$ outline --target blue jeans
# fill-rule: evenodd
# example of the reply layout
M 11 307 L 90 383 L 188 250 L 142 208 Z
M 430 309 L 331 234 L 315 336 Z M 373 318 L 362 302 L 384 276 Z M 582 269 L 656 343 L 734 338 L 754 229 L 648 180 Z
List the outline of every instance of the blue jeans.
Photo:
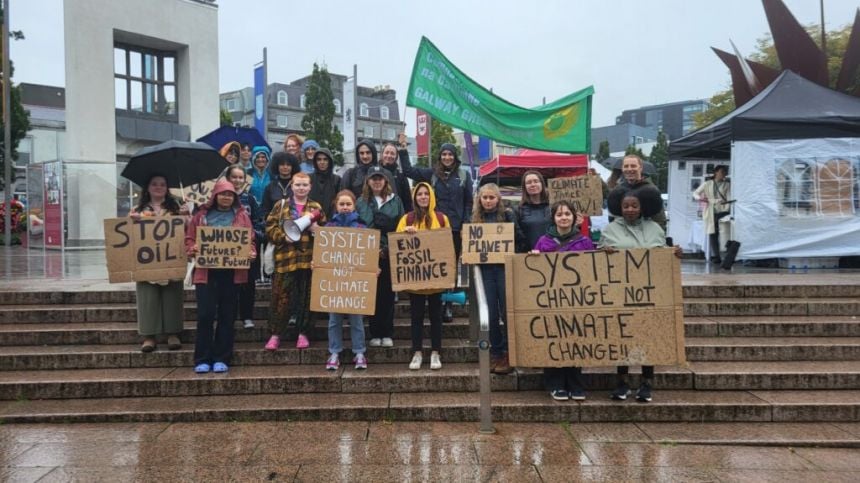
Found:
M 357 355 L 365 353 L 366 349 L 365 342 L 365 333 L 363 319 L 363 315 L 353 314 L 347 315 L 350 326 L 350 335 L 352 346 L 352 352 Z M 330 354 L 339 354 L 343 348 L 342 331 L 343 333 L 342 322 L 344 314 L 330 313 L 328 324 L 328 330 L 329 350 Z
M 502 356 L 508 352 L 507 329 L 501 326 L 501 318 L 506 318 L 506 300 L 505 269 L 503 264 L 485 264 L 480 266 L 484 289 L 488 306 L 488 310 L 490 329 L 490 353 L 494 356 Z

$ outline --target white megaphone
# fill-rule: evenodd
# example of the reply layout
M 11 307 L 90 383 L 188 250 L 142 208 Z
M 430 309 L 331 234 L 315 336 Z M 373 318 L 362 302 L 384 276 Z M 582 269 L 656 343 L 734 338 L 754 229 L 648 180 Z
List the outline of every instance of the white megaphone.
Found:
M 314 211 L 295 220 L 284 220 L 282 227 L 286 236 L 291 242 L 296 242 L 300 240 L 303 232 L 305 230 L 318 218 L 319 213 Z

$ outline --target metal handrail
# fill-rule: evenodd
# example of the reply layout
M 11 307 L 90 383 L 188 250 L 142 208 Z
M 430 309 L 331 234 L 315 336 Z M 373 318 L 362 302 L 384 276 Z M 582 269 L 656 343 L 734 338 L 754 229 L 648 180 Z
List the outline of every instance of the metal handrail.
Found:
M 492 410 L 490 394 L 491 390 L 490 383 L 490 362 L 489 351 L 490 347 L 489 334 L 489 310 L 479 265 L 473 265 L 474 290 L 478 312 L 479 334 L 477 344 L 479 352 L 480 410 L 480 432 L 486 434 L 495 433 L 492 420 Z

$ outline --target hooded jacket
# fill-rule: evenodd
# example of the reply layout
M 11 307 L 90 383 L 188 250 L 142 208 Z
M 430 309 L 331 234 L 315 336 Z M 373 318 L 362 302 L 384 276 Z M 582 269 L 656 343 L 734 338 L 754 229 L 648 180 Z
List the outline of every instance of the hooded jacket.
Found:
M 666 237 L 665 232 L 656 222 L 646 218 L 641 217 L 632 223 L 628 223 L 623 217 L 618 217 L 601 231 L 600 246 L 618 249 L 645 248 L 652 248 L 666 246 Z
M 432 188 L 428 182 L 419 182 L 414 187 L 412 193 L 412 201 L 414 206 L 419 206 L 415 200 L 415 196 L 419 188 L 423 186 L 428 188 L 430 197 L 429 201 L 428 210 L 430 221 L 429 226 L 424 219 L 418 219 L 414 213 L 414 211 L 406 214 L 401 218 L 396 228 L 396 232 L 405 232 L 406 228 L 410 225 L 408 222 L 411 214 L 413 219 L 411 225 L 415 227 L 418 231 L 442 228 L 442 224 L 440 224 L 439 219 L 441 217 L 445 226 L 450 226 L 449 221 L 446 215 L 436 210 L 436 199 Z M 439 293 L 444 290 L 433 289 L 428 290 L 422 290 L 409 291 L 407 292 L 425 295 Z
M 302 142 L 301 150 L 303 157 L 303 159 L 300 164 L 300 168 L 302 172 L 309 174 L 313 174 L 315 171 L 315 161 L 312 159 L 306 159 L 305 152 L 308 148 L 312 148 L 318 151 L 320 148 L 318 141 L 308 139 L 303 144 Z
M 559 234 L 556 225 L 552 223 L 547 230 L 546 234 L 540 237 L 534 246 L 534 250 L 541 252 L 562 252 L 595 250 L 595 247 L 591 239 L 585 236 L 575 227 L 568 233 L 564 235 Z
M 341 180 L 341 188 L 351 190 L 358 199 L 361 195 L 368 168 L 378 165 L 378 156 L 374 144 L 367 141 L 360 141 L 355 148 L 356 165 L 345 172 Z M 367 164 L 362 164 L 358 152 L 360 146 L 367 146 L 371 153 L 371 162 Z
M 242 148 L 240 143 L 236 141 L 232 141 L 225 144 L 220 148 L 219 153 L 224 160 L 231 149 L 231 148 L 235 148 L 239 154 L 241 152 Z
M 197 243 L 197 226 L 207 226 L 206 216 L 216 202 L 217 194 L 227 191 L 236 193 L 232 183 L 225 179 L 221 179 L 216 182 L 209 200 L 200 207 L 186 227 L 185 241 L 186 253 Z M 240 204 L 238 196 L 234 196 L 232 208 L 234 215 L 232 226 L 239 227 L 251 228 L 251 242 L 250 247 L 251 253 L 256 254 L 256 249 L 254 243 L 254 232 L 251 220 L 245 210 Z M 193 284 L 206 284 L 208 280 L 208 269 L 195 266 L 192 278 Z M 247 284 L 248 276 L 248 269 L 234 269 L 234 284 Z
M 271 181 L 270 165 L 271 163 L 271 151 L 265 146 L 255 146 L 252 151 L 251 160 L 251 164 L 246 170 L 247 174 L 251 176 L 252 180 L 249 191 L 259 205 L 262 203 L 264 191 Z M 258 170 L 254 164 L 254 161 L 259 153 L 265 154 L 267 162 L 262 172 Z
M 285 152 L 279 152 L 274 154 L 269 164 L 269 170 L 271 179 L 264 192 L 261 204 L 266 217 L 273 208 L 276 203 L 282 199 L 287 198 L 292 196 L 292 190 L 290 184 L 293 174 L 299 173 L 299 162 L 296 157 Z M 290 178 L 286 179 L 280 178 L 277 164 L 283 164 L 282 160 L 291 165 L 291 173 Z
M 334 161 L 332 155 L 329 149 L 325 148 L 321 148 L 316 151 L 313 161 L 314 170 L 311 176 L 311 190 L 309 194 L 310 199 L 319 202 L 329 219 L 334 215 L 335 211 L 332 205 L 335 196 L 340 189 L 341 181 L 341 177 L 333 173 Z M 324 156 L 329 159 L 328 168 L 324 171 L 319 168 L 317 161 L 319 156 Z
M 393 192 L 380 203 L 375 197 L 369 201 L 362 196 L 357 199 L 357 210 L 362 220 L 368 227 L 380 230 L 381 234 L 380 248 L 383 250 L 384 257 L 387 253 L 388 241 L 388 233 L 394 230 L 405 211 L 400 198 Z M 381 174 L 385 177 L 389 185 L 392 186 L 390 172 L 384 169 L 380 167 L 370 170 L 370 175 Z
M 405 175 L 417 182 L 425 182 L 432 183 L 438 202 L 439 209 L 450 219 L 452 230 L 457 231 L 461 230 L 463 222 L 469 219 L 473 201 L 473 189 L 471 175 L 468 170 L 460 170 L 461 161 L 454 150 L 454 162 L 449 169 L 443 169 L 441 159 L 437 160 L 434 168 L 421 168 L 412 166 L 408 154 L 400 156 L 401 166 Z M 443 145 L 443 149 L 453 149 L 453 145 Z

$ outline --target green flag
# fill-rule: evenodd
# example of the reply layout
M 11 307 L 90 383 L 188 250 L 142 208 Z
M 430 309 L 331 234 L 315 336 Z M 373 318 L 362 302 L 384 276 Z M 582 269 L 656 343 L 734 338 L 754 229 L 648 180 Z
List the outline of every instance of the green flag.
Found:
M 594 91 L 591 86 L 548 104 L 530 109 L 519 107 L 497 96 L 465 75 L 442 54 L 426 37 L 422 37 L 413 68 L 406 104 L 425 111 L 438 120 L 455 127 L 508 144 L 541 150 L 574 153 L 590 153 L 591 97 Z

